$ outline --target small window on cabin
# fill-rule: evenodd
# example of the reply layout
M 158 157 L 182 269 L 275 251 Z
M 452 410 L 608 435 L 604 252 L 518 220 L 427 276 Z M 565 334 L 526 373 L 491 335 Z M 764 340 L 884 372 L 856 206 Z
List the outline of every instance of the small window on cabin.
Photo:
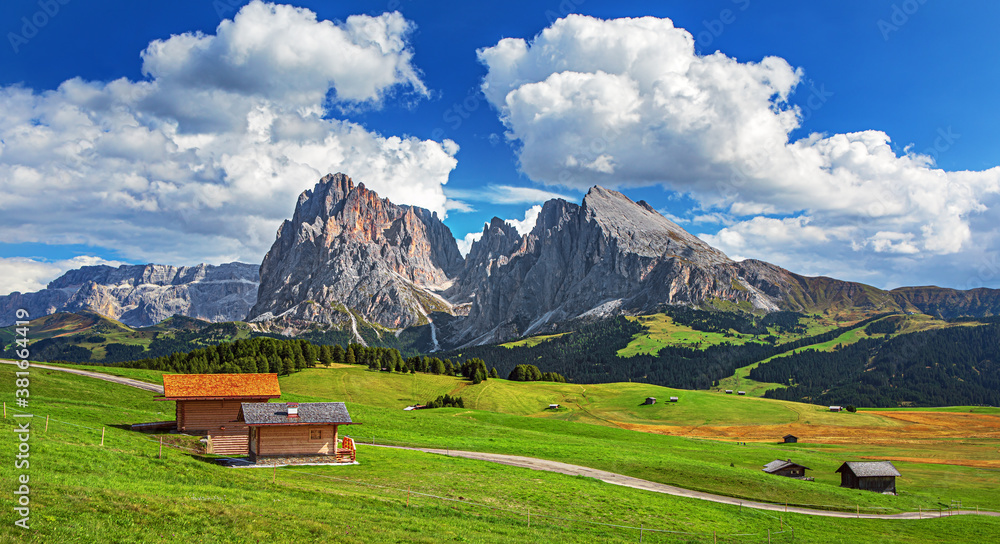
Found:
M 310 431 L 310 440 L 321 440 L 322 438 L 322 430 L 320 429 L 313 429 L 311 430 Z

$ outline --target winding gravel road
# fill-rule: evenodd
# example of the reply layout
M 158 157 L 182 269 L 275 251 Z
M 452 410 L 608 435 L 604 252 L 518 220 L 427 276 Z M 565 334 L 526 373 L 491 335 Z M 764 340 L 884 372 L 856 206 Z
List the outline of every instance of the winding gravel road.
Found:
M 861 514 L 849 512 L 820 510 L 758 502 L 686 489 L 587 467 L 530 457 L 430 448 L 424 448 L 377 445 L 380 447 L 418 451 L 490 462 L 535 470 L 552 472 L 574 476 L 591 477 L 610 484 L 678 496 L 755 509 L 826 517 L 876 519 L 928 519 L 951 515 L 973 515 L 1000 516 L 998 512 L 981 512 L 966 510 L 943 512 L 907 512 L 896 514 Z M 65 368 L 33 363 L 30 367 L 66 372 L 133 387 L 156 393 L 163 394 L 162 386 L 127 378 L 95 372 Z M 13 361 L 0 360 L 2 364 L 17 364 Z
M 956 510 L 940 512 L 907 512 L 896 514 L 868 514 L 852 512 L 821 510 L 790 506 L 766 503 L 696 491 L 587 467 L 529 457 L 442 449 L 390 446 L 377 445 L 380 447 L 404 449 L 491 462 L 535 470 L 554 472 L 574 476 L 590 477 L 611 484 L 681 497 L 691 498 L 761 510 L 795 513 L 816 516 L 845 518 L 880 519 L 927 519 L 957 515 L 975 515 L 1000 516 L 1000 513 L 971 510 Z M 359 446 L 366 445 L 359 442 Z
M 31 363 L 30 367 L 33 369 L 42 369 L 60 371 L 80 375 L 137 388 L 160 394 L 165 393 L 162 386 L 128 378 L 120 377 L 97 372 L 65 368 L 42 364 Z M 13 365 L 17 362 L 8 360 L 0 360 L 0 363 Z

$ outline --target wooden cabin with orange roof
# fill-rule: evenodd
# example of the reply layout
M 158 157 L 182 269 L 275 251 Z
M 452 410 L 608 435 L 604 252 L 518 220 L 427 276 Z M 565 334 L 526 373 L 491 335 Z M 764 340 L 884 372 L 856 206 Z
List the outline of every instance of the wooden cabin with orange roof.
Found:
M 227 455 L 247 455 L 249 430 L 246 424 L 236 421 L 243 403 L 264 403 L 281 396 L 277 374 L 163 374 L 164 395 L 155 399 L 176 402 L 176 429 L 181 432 L 193 434 L 202 434 L 208 437 L 208 453 Z

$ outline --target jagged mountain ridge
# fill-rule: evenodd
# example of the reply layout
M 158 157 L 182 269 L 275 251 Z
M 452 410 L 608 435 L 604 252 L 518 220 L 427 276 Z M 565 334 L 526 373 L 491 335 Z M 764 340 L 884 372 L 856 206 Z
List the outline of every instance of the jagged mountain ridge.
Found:
M 178 267 L 158 264 L 109 266 L 87 266 L 69 271 L 48 284 L 47 288 L 33 293 L 13 293 L 0 297 L 0 327 L 14 323 L 16 309 L 25 308 L 33 319 L 58 312 L 92 311 L 134 327 L 151 326 L 176 314 L 217 322 L 242 320 L 256 299 L 259 281 L 258 268 L 254 265 L 235 262 L 219 265 L 201 264 L 189 267 Z
M 579 205 L 559 199 L 546 202 L 531 232 L 523 235 L 503 220 L 494 217 L 464 259 L 450 230 L 430 210 L 396 205 L 343 174 L 328 175 L 299 197 L 293 217 L 280 226 L 274 243 L 260 267 L 239 263 L 216 266 L 174 267 L 155 265 L 86 267 L 66 273 L 41 292 L 0 296 L 0 325 L 11 324 L 16 308 L 27 308 L 34 318 L 60 311 L 92 310 L 132 326 L 148 326 L 175 314 L 216 321 L 253 319 L 261 330 L 294 334 L 320 325 L 349 330 L 368 325 L 376 335 L 430 323 L 431 348 L 487 343 L 544 332 L 574 319 L 656 311 L 663 304 L 699 305 L 719 299 L 762 310 L 831 311 L 918 311 L 941 317 L 997 315 L 1000 311 L 1000 290 L 976 289 L 965 291 L 932 287 L 909 287 L 886 291 L 868 285 L 822 277 L 807 277 L 759 260 L 734 261 L 664 217 L 643 201 L 634 202 L 618 192 L 595 186 Z
M 282 322 L 286 331 L 302 330 L 315 322 L 356 326 L 355 316 L 390 329 L 430 323 L 435 342 L 455 346 L 491 343 L 543 332 L 573 319 L 655 311 L 664 304 L 698 305 L 715 300 L 729 301 L 759 310 L 834 311 L 857 308 L 867 312 L 910 311 L 946 308 L 970 309 L 983 316 L 1000 311 L 1000 290 L 977 294 L 975 303 L 962 303 L 968 292 L 956 292 L 947 296 L 906 290 L 884 291 L 868 285 L 822 277 L 806 277 L 757 259 L 736 262 L 661 215 L 645 202 L 634 202 L 620 192 L 593 187 L 579 205 L 558 198 L 545 203 L 531 232 L 523 235 L 501 219 L 493 218 L 463 260 L 449 230 L 428 210 L 393 204 L 342 174 L 324 176 L 313 190 L 301 194 L 293 218 L 283 224 L 262 266 L 259 299 L 249 316 L 260 322 Z M 452 315 L 434 328 L 433 311 Z
M 655 211 L 645 202 L 635 203 L 618 192 L 595 186 L 578 205 L 558 199 L 545 203 L 531 232 L 522 237 L 496 219 L 484 231 L 483 237 L 473 245 L 452 295 L 472 300 L 468 318 L 454 322 L 447 335 L 451 343 L 459 345 L 501 341 L 513 337 L 545 331 L 548 326 L 583 316 L 653 311 L 660 304 L 696 304 L 711 298 L 747 302 L 760 309 L 777 310 L 780 304 L 744 281 L 737 263 Z

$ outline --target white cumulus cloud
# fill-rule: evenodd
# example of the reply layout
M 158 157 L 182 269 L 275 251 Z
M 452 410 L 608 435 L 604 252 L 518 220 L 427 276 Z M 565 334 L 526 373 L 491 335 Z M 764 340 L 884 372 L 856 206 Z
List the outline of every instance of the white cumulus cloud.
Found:
M 898 266 L 912 266 L 914 257 L 929 259 L 973 251 L 982 246 L 984 233 L 970 227 L 1000 191 L 1000 167 L 981 172 L 949 172 L 936 167 L 933 158 L 909 150 L 897 155 L 884 131 L 866 130 L 843 134 L 812 134 L 794 141 L 790 134 L 801 126 L 805 113 L 789 100 L 803 84 L 803 71 L 774 56 L 755 62 L 741 62 L 720 53 L 697 55 L 691 34 L 668 20 L 649 17 L 608 20 L 572 15 L 558 20 L 529 41 L 510 37 L 477 52 L 488 71 L 481 88 L 507 128 L 507 137 L 516 143 L 521 169 L 535 182 L 581 189 L 597 184 L 618 187 L 658 185 L 689 195 L 728 226 L 715 237 L 715 242 L 731 241 L 726 250 L 766 255 L 769 245 L 756 246 L 760 236 L 746 237 L 769 226 L 772 234 L 794 232 L 811 241 L 822 234 L 821 242 L 857 252 L 907 257 Z M 823 257 L 805 245 L 797 252 L 783 251 L 789 267 L 800 261 L 823 261 Z
M 69 79 L 53 90 L 38 91 L 20 86 L 0 87 L 0 211 L 6 241 L 93 245 L 113 249 L 129 259 L 182 265 L 199 262 L 258 261 L 272 242 L 281 220 L 290 216 L 297 195 L 327 173 L 343 172 L 396 202 L 426 207 L 444 216 L 448 207 L 443 187 L 456 164 L 457 144 L 378 134 L 344 118 L 338 112 L 380 107 L 388 97 L 405 94 L 422 97 L 428 93 L 413 63 L 407 39 L 414 26 L 397 12 L 376 16 L 358 15 L 341 22 L 321 21 L 310 10 L 255 1 L 218 26 L 214 34 L 187 33 L 152 42 L 142 53 L 144 79 L 103 82 Z
M 116 267 L 126 263 L 115 261 L 109 261 L 95 256 L 79 256 L 73 258 L 49 262 L 35 259 L 18 257 L 8 258 L 0 258 L 0 296 L 16 292 L 27 293 L 44 289 L 48 283 L 70 270 L 86 266 L 106 265 Z

